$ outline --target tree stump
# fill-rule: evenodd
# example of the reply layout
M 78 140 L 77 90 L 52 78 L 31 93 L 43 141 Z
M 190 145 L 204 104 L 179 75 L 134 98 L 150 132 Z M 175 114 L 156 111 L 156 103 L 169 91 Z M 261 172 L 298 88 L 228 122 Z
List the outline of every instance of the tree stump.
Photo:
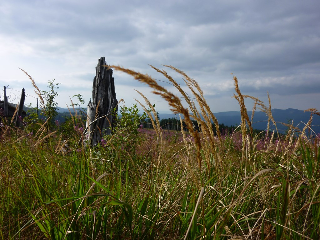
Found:
M 87 139 L 91 146 L 95 146 L 100 142 L 104 135 L 109 135 L 112 133 L 112 129 L 115 124 L 118 109 L 114 83 L 114 78 L 112 77 L 113 71 L 106 66 L 105 57 L 101 57 L 98 61 L 96 69 L 96 75 L 93 80 L 92 101 L 90 100 L 87 107 L 87 120 L 86 124 L 87 134 Z
M 17 127 L 21 127 L 22 125 L 23 119 L 26 115 L 26 112 L 23 110 L 25 98 L 25 90 L 23 87 L 20 100 L 20 104 L 16 105 L 9 103 L 6 93 L 6 88 L 4 85 L 4 100 L 0 102 L 0 123 L 4 124 L 4 121 L 7 125 L 9 123 L 14 119 Z
M 17 115 L 14 117 L 16 117 L 15 122 L 16 120 L 16 126 L 19 127 L 21 126 L 23 114 L 23 110 L 25 98 L 25 89 L 23 88 L 22 90 L 19 106 Z
M 4 116 L 7 117 L 9 115 L 8 106 L 8 101 L 6 93 L 6 88 L 4 85 L 4 109 L 3 107 L 4 112 Z

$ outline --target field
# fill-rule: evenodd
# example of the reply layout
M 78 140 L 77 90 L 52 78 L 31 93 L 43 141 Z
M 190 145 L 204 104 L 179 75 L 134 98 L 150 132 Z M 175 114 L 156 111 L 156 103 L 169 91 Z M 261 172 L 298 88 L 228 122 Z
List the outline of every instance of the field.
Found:
M 238 80 L 234 76 L 235 98 L 239 103 L 242 124 L 231 132 L 220 131 L 218 122 L 209 107 L 197 82 L 178 69 L 166 66 L 171 71 L 181 74 L 195 102 L 167 72 L 153 67 L 155 71 L 161 73 L 179 92 L 187 104 L 182 103 L 180 97 L 168 91 L 150 76 L 117 66 L 110 66 L 115 70 L 125 72 L 149 86 L 168 103 L 172 111 L 181 115 L 181 126 L 185 126 L 185 131 L 162 130 L 153 105 L 141 94 L 146 104 L 138 103 L 146 110 L 143 116 L 138 115 L 137 106 L 120 108 L 122 117 L 110 136 L 105 136 L 98 146 L 90 147 L 83 141 L 85 124 L 78 110 L 62 126 L 48 118 L 45 122 L 33 114 L 24 119 L 24 127 L 16 128 L 8 120 L 2 125 L 0 135 L 0 239 L 234 239 L 319 239 L 320 233 L 320 158 L 319 135 L 313 134 L 309 127 L 314 117 L 319 117 L 316 109 L 310 109 L 310 120 L 301 132 L 289 123 L 285 135 L 270 130 L 270 125 L 276 125 L 271 114 L 271 101 L 266 105 L 256 98 L 242 94 L 238 86 Z M 264 132 L 253 131 L 251 124 L 255 116 L 248 116 L 244 99 L 249 99 L 255 102 L 253 113 L 258 108 L 264 111 L 269 119 Z M 43 96 L 43 112 L 49 116 L 54 116 L 54 103 Z M 146 117 L 150 118 L 153 128 L 146 129 L 139 125 Z M 195 131 L 193 121 L 197 121 L 200 131 Z M 56 96 L 50 90 L 46 96 Z

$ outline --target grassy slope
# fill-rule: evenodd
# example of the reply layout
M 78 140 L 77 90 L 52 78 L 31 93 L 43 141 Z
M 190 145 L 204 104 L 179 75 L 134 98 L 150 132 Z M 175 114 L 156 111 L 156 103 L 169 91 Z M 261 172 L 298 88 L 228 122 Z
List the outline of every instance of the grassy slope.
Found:
M 163 88 L 153 85 L 152 79 L 147 76 L 119 68 L 115 69 L 124 71 L 147 83 L 169 102 L 174 111 L 183 113 L 188 126 L 188 118 L 198 120 L 201 124 L 201 133 L 194 132 L 191 125 L 188 133 L 161 130 L 158 121 L 154 120 L 154 130 L 139 129 L 133 132 L 131 124 L 119 126 L 112 137 L 107 137 L 100 146 L 93 149 L 78 144 L 81 134 L 81 122 L 71 120 L 59 129 L 47 131 L 44 124 L 30 123 L 23 130 L 5 126 L 1 132 L 0 169 L 0 239 L 184 239 L 193 239 L 203 237 L 209 239 L 307 239 L 317 239 L 320 234 L 319 145 L 319 138 L 307 138 L 304 133 L 297 134 L 292 127 L 288 129 L 287 135 L 277 139 L 271 135 L 255 134 L 250 128 L 250 120 L 246 114 L 246 109 L 242 101 L 244 97 L 238 88 L 236 79 L 236 97 L 240 105 L 243 124 L 232 135 L 223 135 L 211 132 L 210 127 L 214 116 L 210 114 L 200 89 L 195 82 L 181 72 L 201 103 L 202 109 L 196 110 L 191 104 L 188 111 Z M 254 99 L 268 113 L 269 108 Z M 170 80 L 170 76 L 163 70 L 162 74 Z M 208 119 L 202 120 L 201 116 L 208 115 Z M 176 86 L 183 96 L 184 91 Z M 146 103 L 152 110 L 152 104 Z M 271 123 L 272 116 L 268 115 Z

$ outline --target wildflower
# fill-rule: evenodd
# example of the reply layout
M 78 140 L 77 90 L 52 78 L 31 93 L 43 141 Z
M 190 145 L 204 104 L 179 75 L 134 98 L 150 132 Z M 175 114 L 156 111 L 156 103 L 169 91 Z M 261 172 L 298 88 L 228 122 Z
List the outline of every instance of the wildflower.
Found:
M 102 138 L 101 140 L 101 144 L 104 148 L 107 144 L 107 141 L 106 140 Z
M 138 132 L 143 132 L 143 126 L 144 125 L 140 124 L 138 130 Z
M 74 130 L 78 133 L 82 134 L 83 130 L 83 127 L 74 126 Z
M 29 137 L 33 136 L 33 132 L 29 132 L 27 135 L 27 137 Z

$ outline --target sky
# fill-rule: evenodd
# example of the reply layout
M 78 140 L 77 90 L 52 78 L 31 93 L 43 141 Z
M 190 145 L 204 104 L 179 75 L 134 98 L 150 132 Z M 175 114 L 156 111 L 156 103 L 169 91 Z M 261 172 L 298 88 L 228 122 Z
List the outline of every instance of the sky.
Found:
M 78 99 L 74 95 L 81 94 L 87 104 L 91 96 L 95 68 L 100 57 L 105 57 L 108 65 L 117 65 L 148 74 L 157 80 L 172 92 L 177 93 L 173 87 L 165 82 L 165 78 L 153 70 L 150 65 L 166 70 L 179 84 L 184 85 L 183 78 L 163 65 L 171 65 L 183 71 L 198 82 L 210 107 L 212 112 L 239 111 L 239 106 L 233 95 L 235 94 L 233 76 L 237 76 L 242 94 L 250 95 L 268 103 L 267 93 L 270 94 L 272 108 L 282 109 L 293 108 L 303 110 L 310 108 L 320 108 L 320 0 L 265 0 L 201 0 L 197 1 L 181 0 L 125 0 L 110 1 L 106 0 L 0 0 L 0 100 L 3 100 L 3 86 L 7 86 L 9 101 L 15 103 L 19 102 L 21 89 L 26 88 L 26 103 L 35 106 L 37 96 L 30 80 L 19 68 L 29 73 L 41 90 L 48 90 L 48 81 L 55 79 L 55 83 L 59 83 L 58 95 L 56 99 L 60 107 L 64 108 L 71 105 L 70 97 L 76 104 Z M 170 113 L 168 104 L 159 97 L 152 94 L 149 87 L 120 72 L 114 71 L 115 87 L 118 100 L 124 99 L 125 105 L 129 107 L 136 103 L 135 99 L 144 102 L 135 89 L 146 95 L 160 113 Z M 253 101 L 245 101 L 249 110 L 253 105 Z

